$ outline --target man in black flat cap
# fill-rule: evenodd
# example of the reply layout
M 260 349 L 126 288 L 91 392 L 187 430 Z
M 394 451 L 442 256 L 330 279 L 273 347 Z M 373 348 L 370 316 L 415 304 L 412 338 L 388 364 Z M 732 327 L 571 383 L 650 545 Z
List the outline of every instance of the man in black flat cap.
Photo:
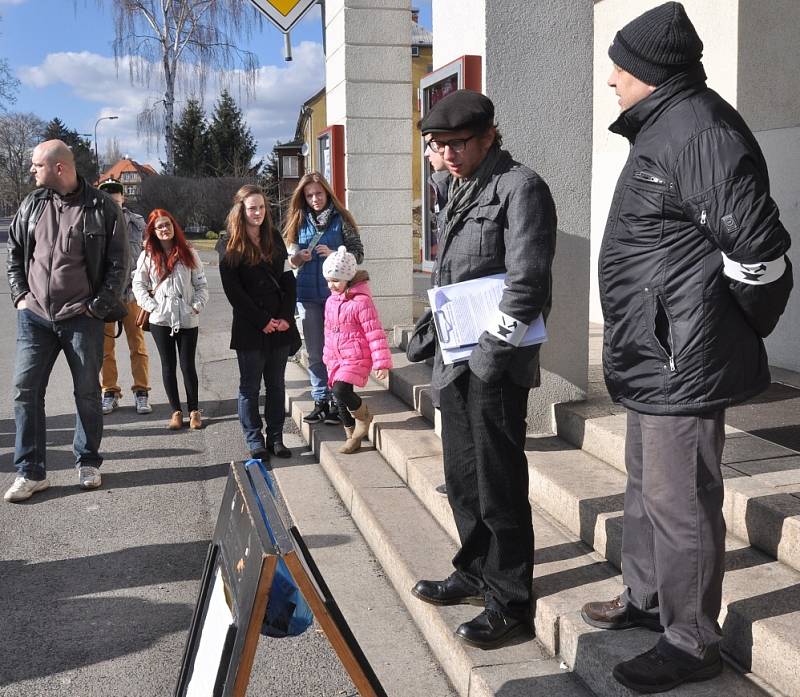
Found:
M 608 84 L 615 89 L 622 112 L 610 130 L 631 140 L 631 151 L 618 181 L 600 252 L 599 273 L 604 320 L 604 375 L 611 397 L 627 407 L 626 462 L 627 474 L 622 547 L 623 593 L 612 601 L 587 603 L 581 613 L 588 624 L 609 630 L 638 626 L 664 632 L 652 650 L 614 667 L 614 677 L 629 688 L 646 693 L 666 691 L 686 682 L 710 679 L 721 671 L 719 625 L 726 528 L 722 513 L 724 491 L 720 467 L 725 435 L 725 408 L 758 394 L 771 383 L 763 338 L 772 331 L 784 309 L 792 286 L 791 266 L 785 256 L 791 242 L 771 197 L 767 167 L 758 144 L 739 114 L 707 85 L 701 60 L 703 44 L 680 3 L 670 1 L 639 16 L 618 32 L 608 52 L 614 64 Z
M 441 212 L 438 254 L 433 276 L 433 285 L 445 285 L 505 272 L 507 284 L 495 317 L 487 318 L 487 326 L 468 360 L 445 366 L 437 346 L 432 377 L 432 396 L 441 409 L 443 454 L 446 489 L 462 545 L 453 560 L 455 571 L 443 581 L 419 581 L 411 591 L 417 598 L 435 605 L 470 604 L 486 606 L 483 612 L 455 632 L 465 643 L 482 648 L 498 647 L 516 635 L 530 631 L 533 554 L 533 531 L 528 492 L 528 468 L 524 451 L 528 391 L 539 384 L 539 346 L 519 346 L 526 329 L 540 314 L 547 316 L 551 301 L 551 268 L 556 242 L 556 211 L 548 186 L 535 172 L 517 162 L 500 147 L 502 140 L 494 121 L 494 105 L 486 96 L 467 90 L 458 90 L 439 101 L 420 123 L 422 135 L 431 135 L 427 146 L 441 155 L 450 174 L 445 205 Z M 519 331 L 510 335 L 502 329 L 515 325 Z

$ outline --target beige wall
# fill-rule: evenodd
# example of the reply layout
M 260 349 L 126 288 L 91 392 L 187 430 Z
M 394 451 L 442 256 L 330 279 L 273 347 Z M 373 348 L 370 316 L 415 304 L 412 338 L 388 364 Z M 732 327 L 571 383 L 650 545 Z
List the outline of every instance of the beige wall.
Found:
M 754 0 L 682 0 L 686 9 L 704 43 L 704 63 L 709 85 L 740 110 L 762 145 L 770 170 L 773 195 L 781 210 L 781 219 L 793 237 L 794 247 L 789 253 L 795 267 L 800 269 L 800 76 L 800 42 L 797 38 L 797 28 L 800 24 L 800 2 L 796 0 L 771 0 L 767 3 Z M 662 0 L 601 0 L 595 4 L 594 53 L 594 145 L 592 188 L 592 276 L 590 306 L 590 320 L 602 322 L 596 271 L 599 248 L 615 184 L 629 149 L 627 140 L 606 130 L 619 113 L 612 89 L 605 84 L 612 64 L 606 52 L 617 30 L 640 13 L 660 4 Z M 771 364 L 800 372 L 800 294 L 794 293 L 787 311 L 778 328 L 767 342 Z
M 481 84 L 486 86 L 486 0 L 432 0 L 432 19 L 434 31 L 433 62 L 435 70 L 464 55 L 478 55 L 482 57 L 482 75 Z
M 372 292 L 384 326 L 409 325 L 412 318 L 412 152 L 411 11 L 410 0 L 326 0 L 326 93 L 328 125 L 344 125 L 346 205 L 358 223 L 365 249 L 365 267 L 370 271 Z

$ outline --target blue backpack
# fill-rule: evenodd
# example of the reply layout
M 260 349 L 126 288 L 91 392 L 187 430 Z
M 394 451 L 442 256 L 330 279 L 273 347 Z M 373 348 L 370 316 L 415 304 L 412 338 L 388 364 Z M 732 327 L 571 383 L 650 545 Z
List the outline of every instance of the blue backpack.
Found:
M 262 625 L 261 633 L 267 636 L 276 637 L 296 636 L 303 633 L 313 622 L 313 614 L 296 584 L 283 559 L 279 557 L 270 591 L 265 619 Z M 277 497 L 274 481 L 261 460 L 252 459 L 245 462 L 245 468 L 251 477 L 262 475 L 272 495 Z M 272 542 L 276 542 L 260 500 L 259 507 Z

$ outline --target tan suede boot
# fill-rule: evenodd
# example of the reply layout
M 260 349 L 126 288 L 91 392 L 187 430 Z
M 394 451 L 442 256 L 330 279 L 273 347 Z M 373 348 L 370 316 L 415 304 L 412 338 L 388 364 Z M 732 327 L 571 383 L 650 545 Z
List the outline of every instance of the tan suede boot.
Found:
M 362 401 L 360 408 L 350 412 L 356 421 L 352 437 L 359 440 L 367 437 L 368 435 L 369 426 L 373 419 L 372 415 L 369 412 L 366 403 Z
M 348 442 L 352 437 L 354 429 L 354 426 L 344 426 L 344 429 L 346 437 L 346 442 L 342 444 L 338 450 L 339 453 L 343 453 L 348 454 L 349 452 L 346 448 Z
M 183 419 L 181 411 L 175 411 L 172 415 L 168 424 L 168 429 L 173 430 L 180 430 L 183 426 Z
M 190 412 L 189 425 L 191 429 L 198 429 L 202 428 L 202 421 L 201 414 L 199 410 L 194 410 Z
M 356 421 L 352 434 L 341 448 L 339 452 L 349 454 L 356 452 L 361 447 L 361 442 L 368 434 L 369 426 L 373 418 L 368 410 L 365 402 L 362 402 L 360 407 L 351 413 Z

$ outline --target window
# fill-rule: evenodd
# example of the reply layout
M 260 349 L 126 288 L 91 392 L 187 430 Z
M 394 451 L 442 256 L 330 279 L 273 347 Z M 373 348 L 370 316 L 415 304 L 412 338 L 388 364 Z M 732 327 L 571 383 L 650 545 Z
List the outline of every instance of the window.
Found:
M 299 170 L 298 157 L 286 155 L 281 157 L 281 164 L 282 174 L 284 178 L 299 178 Z
M 138 181 L 139 177 L 138 173 L 134 172 L 123 172 L 121 175 L 121 180 L 124 182 L 131 182 Z
M 124 190 L 126 196 L 136 196 L 138 192 L 138 187 L 134 186 L 126 186 L 125 185 Z
M 420 51 L 419 46 L 415 45 L 411 45 L 411 56 L 413 57 L 417 57 L 420 55 Z

